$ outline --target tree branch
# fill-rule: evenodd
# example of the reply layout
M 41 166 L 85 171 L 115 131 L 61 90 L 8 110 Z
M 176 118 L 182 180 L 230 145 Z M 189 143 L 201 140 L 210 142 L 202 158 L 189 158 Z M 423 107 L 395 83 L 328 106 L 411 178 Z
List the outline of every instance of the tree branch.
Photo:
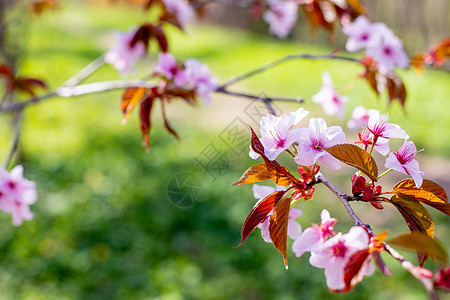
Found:
M 102 66 L 103 66 L 105 62 L 104 59 L 104 54 L 102 54 L 102 55 L 90 63 L 85 67 L 73 76 L 66 81 L 62 86 L 71 87 L 78 85 L 81 82 L 88 77 Z
M 20 110 L 16 112 L 13 123 L 13 140 L 9 154 L 5 162 L 4 163 L 4 168 L 7 168 L 9 164 L 10 164 L 15 153 L 17 151 L 20 133 L 22 118 L 23 114 L 23 110 Z
M 133 79 L 131 80 L 125 80 L 107 81 L 92 83 L 85 84 L 72 87 L 61 87 L 53 91 L 41 96 L 36 97 L 32 97 L 27 100 L 21 102 L 17 102 L 11 103 L 0 108 L 0 112 L 14 111 L 21 110 L 30 105 L 39 103 L 46 100 L 56 97 L 61 97 L 65 98 L 101 92 L 118 89 L 128 88 L 133 87 L 142 87 L 151 88 L 157 86 L 157 83 L 153 81 L 149 81 Z
M 405 260 L 403 256 L 390 246 L 388 244 L 384 243 L 385 248 L 388 253 L 395 259 L 399 261 L 404 269 L 410 272 L 425 288 L 431 300 L 440 300 L 436 293 L 434 289 L 434 284 L 432 279 L 424 277 L 421 273 L 421 268 L 416 266 L 409 261 Z
M 225 88 L 231 86 L 231 85 L 248 78 L 257 74 L 263 72 L 281 64 L 288 61 L 298 59 L 323 60 L 338 60 L 347 61 L 360 64 L 362 63 L 358 60 L 350 57 L 342 56 L 331 54 L 319 54 L 315 55 L 311 54 L 291 54 L 293 55 L 288 55 L 266 64 L 258 68 L 238 76 L 235 76 L 231 78 L 219 88 Z
M 256 100 L 265 101 L 263 102 L 268 101 L 273 102 L 271 101 L 288 102 L 303 103 L 304 101 L 302 97 L 291 98 L 283 97 L 271 97 L 264 95 L 257 95 L 246 93 L 230 91 L 228 90 L 224 87 L 219 87 L 215 92 L 220 94 L 224 94 L 232 96 L 240 97 L 245 98 Z

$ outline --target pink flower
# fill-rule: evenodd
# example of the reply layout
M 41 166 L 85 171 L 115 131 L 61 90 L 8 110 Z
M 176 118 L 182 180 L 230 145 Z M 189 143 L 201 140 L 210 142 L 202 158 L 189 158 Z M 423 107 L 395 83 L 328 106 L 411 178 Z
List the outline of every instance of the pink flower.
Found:
M 309 112 L 303 108 L 299 108 L 295 113 L 293 112 L 283 117 L 278 117 L 271 115 L 267 115 L 261 118 L 260 123 L 261 138 L 260 140 L 264 148 L 264 152 L 269 160 L 274 160 L 281 153 L 290 147 L 300 136 L 302 131 L 307 129 L 292 129 L 295 125 L 303 119 Z M 259 154 L 255 153 L 250 147 L 250 151 L 249 155 L 254 159 L 258 158 Z
M 194 15 L 194 11 L 192 7 L 189 5 L 188 1 L 182 0 L 163 0 L 163 2 L 166 8 L 169 13 L 174 14 L 180 23 L 180 24 L 184 26 L 189 19 Z
M 405 141 L 403 145 L 398 150 L 393 153 L 391 152 L 386 160 L 385 167 L 392 169 L 405 174 L 409 174 L 413 179 L 415 183 L 417 188 L 420 188 L 423 182 L 423 177 L 425 173 L 419 170 L 419 166 L 418 161 L 414 159 L 418 151 L 412 141 Z
M 314 250 L 327 240 L 327 238 L 334 235 L 333 228 L 338 219 L 331 218 L 329 213 L 325 208 L 321 214 L 321 225 L 315 225 L 304 230 L 294 241 L 292 245 L 292 249 L 296 256 L 298 257 L 302 256 L 305 252 L 309 252 Z
M 208 66 L 194 59 L 188 59 L 185 63 L 188 81 L 188 86 L 194 88 L 197 93 L 203 99 L 208 106 L 211 102 L 210 93 L 215 91 L 217 88 L 217 79 L 209 74 L 210 72 Z
M 136 32 L 135 30 L 132 30 L 128 32 L 115 32 L 116 43 L 112 45 L 105 55 L 105 62 L 111 64 L 123 75 L 124 75 L 134 70 L 134 66 L 137 60 L 145 56 L 146 52 L 145 46 L 142 41 L 138 41 L 132 48 L 130 44 Z
M 370 116 L 377 113 L 378 111 L 374 109 L 368 109 L 362 106 L 358 106 L 353 109 L 352 115 L 352 119 L 348 121 L 347 126 L 351 129 L 355 130 L 359 130 L 362 128 L 367 126 L 368 122 Z M 383 115 L 382 117 L 387 117 Z
M 311 252 L 310 262 L 312 266 L 325 269 L 326 282 L 329 289 L 336 290 L 341 290 L 345 288 L 344 275 L 344 269 L 350 257 L 357 251 L 367 248 L 369 243 L 369 238 L 367 232 L 362 228 L 358 226 L 355 226 L 346 234 L 339 233 L 325 242 L 320 246 Z M 373 265 L 369 265 L 370 270 L 367 271 L 366 275 L 369 275 L 373 270 Z
M 23 177 L 23 167 L 19 165 L 12 169 L 9 173 L 4 169 L 0 169 L 0 210 L 12 214 L 14 226 L 18 226 L 22 224 L 23 220 L 28 220 L 32 219 L 33 215 L 28 207 L 37 201 L 37 194 L 34 182 L 27 180 Z
M 287 230 L 287 234 L 291 239 L 295 239 L 301 234 L 302 230 L 301 225 L 293 219 L 302 216 L 302 211 L 295 208 L 291 208 L 289 212 L 289 216 Z M 261 200 L 272 193 L 276 191 L 285 190 L 287 187 L 278 186 L 274 188 L 270 186 L 265 186 L 254 184 L 253 189 L 254 197 Z M 265 242 L 270 243 L 272 242 L 270 235 L 269 229 L 270 223 L 270 218 L 274 211 L 271 211 L 264 221 L 260 223 L 257 227 L 261 229 L 261 234 Z
M 375 29 L 372 24 L 365 16 L 361 15 L 351 23 L 343 27 L 343 32 L 349 37 L 346 44 L 346 50 L 350 52 L 354 52 L 361 49 L 365 48 L 369 45 L 374 42 L 375 34 Z
M 399 138 L 408 139 L 409 135 L 398 125 L 391 123 L 387 123 L 388 116 L 380 116 L 379 112 L 374 112 L 369 118 L 367 126 L 369 130 L 375 137 L 388 139 L 395 138 Z
M 327 127 L 325 120 L 321 118 L 311 118 L 309 126 L 307 130 L 301 132 L 298 142 L 299 143 L 298 150 L 298 154 L 295 158 L 295 161 L 302 166 L 309 166 L 315 164 L 318 160 L 329 167 L 335 170 L 340 169 L 340 162 L 322 148 L 327 148 L 337 144 L 345 143 L 346 139 L 345 134 L 340 126 Z
M 321 104 L 323 107 L 325 114 L 330 115 L 337 115 L 342 118 L 344 115 L 344 107 L 346 102 L 348 102 L 348 97 L 342 96 L 335 90 L 330 75 L 327 71 L 322 74 L 322 80 L 323 84 L 321 90 L 316 94 L 312 98 L 313 102 Z
M 381 23 L 374 24 L 376 32 L 376 37 L 377 41 L 371 44 L 366 50 L 366 54 L 374 59 L 378 64 L 378 68 L 380 73 L 384 75 L 388 74 L 396 66 L 402 68 L 406 68 L 409 64 L 409 60 L 403 48 L 403 45 L 400 39 L 394 35 L 392 31 L 383 24 Z
M 189 79 L 186 70 L 181 69 L 181 66 L 177 62 L 175 58 L 172 54 L 168 53 L 159 53 L 158 61 L 154 68 L 154 73 L 161 74 L 170 80 L 173 79 L 175 85 L 180 87 L 187 83 Z
M 360 140 L 354 143 L 360 143 L 364 144 L 365 148 L 366 149 L 373 144 L 374 140 L 374 136 L 367 128 L 363 128 L 361 132 L 362 133 L 358 133 L 359 139 Z M 385 138 L 379 137 L 376 141 L 374 148 L 374 149 L 382 155 L 385 156 L 389 153 L 390 150 L 389 145 L 389 139 Z
M 285 38 L 293 28 L 297 20 L 297 15 L 298 5 L 294 1 L 286 0 L 288 1 L 271 0 L 269 3 L 269 11 L 264 12 L 263 18 L 269 25 L 270 32 L 276 35 L 281 38 Z

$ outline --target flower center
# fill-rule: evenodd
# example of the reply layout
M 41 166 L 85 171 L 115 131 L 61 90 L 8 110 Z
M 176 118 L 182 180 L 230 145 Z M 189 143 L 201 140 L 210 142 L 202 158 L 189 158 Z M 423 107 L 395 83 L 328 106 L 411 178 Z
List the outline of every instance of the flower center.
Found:
M 373 136 L 382 137 L 384 132 L 387 128 L 387 124 L 386 122 L 378 121 L 372 129 L 371 132 L 375 135 Z
M 383 51 L 386 56 L 390 56 L 392 53 L 393 52 L 391 48 L 389 47 L 385 47 L 384 46 Z
M 369 34 L 365 32 L 360 36 L 360 39 L 363 41 L 367 41 L 369 38 Z
M 17 185 L 16 184 L 14 181 L 8 181 L 8 183 L 7 184 L 10 189 L 15 189 Z
M 397 149 L 394 153 L 396 156 L 400 164 L 403 165 L 410 163 L 414 158 L 416 154 L 417 153 L 407 153 L 409 152 L 405 149 L 404 151 L 400 152 Z
M 330 247 L 334 257 L 345 257 L 346 251 L 347 253 L 347 248 L 343 241 L 339 240 L 341 241 L 339 241 L 331 247 Z

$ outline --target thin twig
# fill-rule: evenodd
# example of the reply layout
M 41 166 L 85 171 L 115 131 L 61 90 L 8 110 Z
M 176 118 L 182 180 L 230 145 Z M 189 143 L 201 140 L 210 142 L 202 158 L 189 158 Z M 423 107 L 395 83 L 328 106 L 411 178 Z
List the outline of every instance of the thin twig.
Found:
M 149 81 L 133 79 L 131 80 L 127 80 L 105 81 L 101 82 L 91 83 L 80 85 L 73 87 L 61 87 L 53 91 L 41 96 L 31 98 L 25 101 L 11 103 L 0 108 L 0 112 L 13 111 L 21 110 L 26 107 L 30 105 L 39 103 L 45 100 L 56 97 L 63 97 L 65 98 L 107 91 L 111 90 L 127 88 L 134 87 L 142 87 L 151 88 L 157 86 L 157 83 L 153 81 Z
M 355 212 L 350 205 L 349 202 L 350 201 L 354 200 L 352 196 L 343 193 L 329 181 L 319 172 L 316 176 L 316 181 L 322 183 L 330 189 L 341 201 L 346 209 L 348 213 L 352 218 L 357 226 L 365 225 L 368 228 L 369 232 L 372 232 L 369 225 L 361 221 Z
M 253 99 L 264 101 L 269 101 L 288 102 L 303 103 L 304 101 L 302 97 L 291 98 L 285 97 L 271 97 L 246 93 L 230 91 L 225 88 L 221 87 L 219 87 L 215 92 L 220 94 L 224 94 L 232 96 L 240 97 L 244 98 Z
M 423 276 L 420 271 L 420 267 L 418 267 L 413 264 L 409 261 L 405 260 L 403 256 L 390 246 L 388 244 L 384 243 L 385 248 L 388 253 L 395 259 L 399 261 L 404 269 L 408 271 L 418 280 L 422 283 L 426 290 L 431 300 L 439 300 L 439 298 L 436 293 L 434 289 L 434 285 L 432 280 Z
M 339 60 L 352 62 L 361 64 L 361 62 L 354 58 L 343 56 L 331 54 L 319 54 L 315 55 L 311 54 L 291 54 L 293 55 L 288 55 L 266 64 L 258 68 L 238 76 L 235 76 L 231 78 L 225 83 L 220 88 L 225 88 L 231 85 L 250 77 L 279 65 L 285 62 L 292 60 L 299 59 L 322 60 Z
M 11 146 L 11 149 L 7 158 L 4 164 L 4 168 L 7 168 L 11 162 L 14 155 L 18 148 L 18 144 L 19 140 L 21 125 L 23 113 L 23 110 L 20 110 L 16 112 L 13 123 L 13 142 Z
M 81 82 L 88 77 L 102 66 L 103 66 L 105 62 L 103 53 L 102 55 L 90 63 L 84 68 L 77 73 L 66 81 L 62 86 L 68 87 L 72 87 L 77 85 Z

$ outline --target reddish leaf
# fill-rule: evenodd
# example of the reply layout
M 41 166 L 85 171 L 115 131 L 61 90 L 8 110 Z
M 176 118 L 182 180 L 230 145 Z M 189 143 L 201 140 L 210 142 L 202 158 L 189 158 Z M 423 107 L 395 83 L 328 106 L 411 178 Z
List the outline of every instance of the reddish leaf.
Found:
M 28 78 L 19 77 L 14 80 L 15 88 L 16 89 L 25 92 L 33 96 L 36 94 L 35 89 L 39 87 L 45 89 L 46 85 L 44 81 L 37 79 L 33 78 Z
M 151 35 L 150 24 L 146 23 L 137 29 L 133 38 L 130 43 L 130 47 L 134 47 L 137 43 L 137 42 L 141 41 L 148 50 L 149 40 L 150 42 Z
M 171 133 L 175 138 L 179 140 L 180 139 L 178 135 L 174 129 L 171 126 L 168 120 L 166 115 L 165 102 L 167 101 L 167 97 L 164 97 L 161 99 L 162 111 L 164 122 L 165 127 L 169 133 Z
M 124 117 L 123 118 L 122 123 L 126 123 L 131 113 L 134 108 L 139 102 L 139 101 L 143 99 L 146 94 L 146 88 L 142 87 L 134 87 L 126 89 L 122 96 L 121 107 L 122 112 L 124 113 Z
M 249 126 L 251 130 L 252 134 L 251 145 L 252 149 L 261 156 L 264 160 L 268 171 L 271 175 L 274 182 L 278 185 L 283 186 L 287 186 L 296 181 L 295 177 L 290 173 L 288 169 L 281 165 L 275 160 L 272 161 L 268 159 L 264 152 L 264 148 L 262 144 L 251 126 Z
M 371 155 L 362 149 L 355 145 L 351 144 L 340 144 L 324 149 L 334 157 L 344 163 L 351 166 L 356 168 L 366 174 L 371 180 L 376 181 L 378 174 L 378 169 L 375 161 Z
M 60 3 L 60 1 L 58 0 L 33 0 L 30 5 L 31 5 L 32 11 L 36 14 L 41 14 L 44 10 L 49 9 L 55 9 L 59 7 Z
M 392 276 L 392 272 L 387 266 L 382 259 L 382 258 L 379 252 L 373 252 L 373 258 L 376 266 L 377 266 L 381 273 L 387 276 Z
M 141 103 L 140 108 L 140 128 L 143 135 L 144 143 L 145 146 L 148 151 L 150 148 L 150 144 L 149 135 L 151 127 L 151 111 L 153 106 L 154 98 L 151 96 L 146 97 Z
M 371 256 L 368 249 L 364 249 L 356 252 L 350 257 L 344 269 L 344 281 L 346 286 L 343 291 L 348 291 L 352 289 L 355 285 L 362 281 L 363 278 L 367 272 L 368 267 L 371 259 Z
M 155 38 L 158 43 L 159 47 L 162 52 L 167 52 L 168 50 L 168 41 L 164 32 L 161 27 L 162 26 L 151 26 L 151 36 Z
M 171 13 L 166 12 L 160 17 L 159 21 L 162 23 L 167 23 L 172 25 L 180 29 L 181 30 L 183 30 L 182 24 L 179 21 L 176 15 Z
M 390 201 L 398 210 L 401 214 L 405 220 L 411 232 L 421 232 L 426 234 L 432 238 L 434 238 L 434 223 L 426 209 L 417 201 L 414 197 L 402 194 L 398 194 L 393 196 Z M 419 261 L 420 266 L 423 266 L 428 256 L 424 256 L 418 253 Z
M 388 93 L 389 101 L 389 105 L 393 100 L 398 100 L 402 107 L 404 107 L 406 99 L 406 89 L 402 81 L 398 75 L 393 72 L 390 72 L 385 76 L 386 80 L 386 86 Z
M 287 241 L 287 230 L 289 215 L 291 198 L 283 198 L 278 204 L 275 208 L 275 210 L 271 217 L 270 222 L 269 228 L 270 236 L 274 245 L 282 255 L 286 269 L 288 269 L 288 264 L 286 255 Z
M 442 244 L 436 240 L 430 237 L 426 234 L 419 232 L 413 232 L 411 233 L 402 235 L 388 241 L 389 244 L 391 244 L 414 250 L 420 253 L 428 255 L 433 258 L 439 261 L 444 266 L 447 262 L 448 256 L 446 251 Z
M 444 63 L 447 58 L 450 58 L 450 38 L 446 38 L 435 46 L 431 47 L 429 51 L 428 52 L 428 56 L 432 58 L 432 63 L 438 68 L 442 67 Z
M 393 189 L 393 193 L 397 194 L 401 194 L 408 195 L 413 197 L 417 200 L 423 203 L 433 207 L 438 210 L 450 216 L 450 205 L 446 194 L 445 189 L 436 183 L 430 180 L 424 180 L 421 187 L 417 188 L 413 179 L 405 179 L 396 184 Z
M 272 177 L 268 171 L 265 164 L 264 163 L 260 163 L 252 166 L 244 173 L 238 181 L 228 186 L 233 186 L 246 184 L 258 182 L 268 180 L 272 178 Z
M 285 191 L 278 191 L 269 195 L 257 203 L 247 217 L 243 225 L 241 232 L 241 236 L 242 238 L 240 243 L 237 247 L 243 244 L 246 239 L 251 232 L 263 221 L 274 208 L 279 201 L 285 193 Z
M 7 77 L 14 78 L 14 74 L 12 70 L 9 66 L 4 64 L 0 64 L 0 75 L 6 76 Z
M 411 59 L 410 63 L 418 73 L 423 73 L 425 61 L 424 57 L 424 53 L 416 53 L 412 59 Z
M 447 267 L 441 267 L 437 273 L 434 279 L 434 286 L 439 288 L 445 291 L 450 292 L 450 266 L 445 266 Z

